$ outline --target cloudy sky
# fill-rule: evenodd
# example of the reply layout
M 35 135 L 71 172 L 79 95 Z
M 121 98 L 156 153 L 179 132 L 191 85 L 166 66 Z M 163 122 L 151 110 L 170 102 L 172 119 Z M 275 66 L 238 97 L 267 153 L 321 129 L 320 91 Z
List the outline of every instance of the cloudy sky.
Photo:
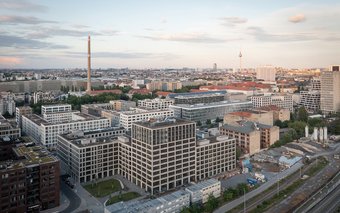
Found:
M 86 68 L 87 35 L 91 33 L 92 50 L 93 56 L 92 63 L 94 68 L 120 67 L 141 68 L 173 68 L 190 67 L 197 68 L 212 67 L 215 62 L 219 68 L 237 67 L 239 63 L 238 54 L 242 49 L 244 67 L 254 67 L 266 64 L 291 68 L 326 67 L 331 64 L 340 64 L 340 2 L 335 0 L 287 0 L 283 1 L 265 0 L 185 0 L 129 0 L 121 1 L 109 0 L 0 0 L 0 68 Z

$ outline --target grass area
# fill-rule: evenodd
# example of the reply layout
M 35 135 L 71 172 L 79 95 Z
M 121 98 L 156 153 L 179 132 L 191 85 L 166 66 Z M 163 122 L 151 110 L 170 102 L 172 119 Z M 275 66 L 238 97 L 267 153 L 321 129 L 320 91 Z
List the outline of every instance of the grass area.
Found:
M 112 204 L 115 203 L 122 201 L 126 201 L 134 199 L 140 196 L 140 194 L 136 192 L 129 192 L 119 195 L 114 196 L 109 199 L 106 203 L 107 206 Z
M 307 180 L 298 179 L 287 187 L 286 189 L 281 190 L 279 194 L 274 195 L 273 197 L 268 199 L 264 201 L 251 211 L 248 212 L 252 213 L 257 213 L 264 212 L 274 205 L 278 203 L 284 199 L 286 197 L 292 193 L 306 181 Z M 306 171 L 303 173 L 309 176 L 313 176 L 314 175 L 324 168 L 328 163 L 326 159 L 324 158 L 319 158 L 317 162 L 311 167 Z M 277 187 L 276 184 L 267 189 L 262 193 L 247 201 L 248 202 L 255 200 L 262 196 L 269 191 L 273 190 Z M 232 210 L 229 212 L 238 212 L 242 210 L 243 208 L 243 204 L 236 207 Z M 300 171 L 296 171 L 298 172 L 292 174 L 281 180 L 280 179 L 280 184 L 282 184 L 290 179 L 290 177 Z
M 111 179 L 109 180 L 103 181 L 96 183 L 95 182 L 85 185 L 84 188 L 91 194 L 95 197 L 104 197 L 111 194 L 112 193 L 121 190 L 121 186 L 119 181 L 115 179 Z

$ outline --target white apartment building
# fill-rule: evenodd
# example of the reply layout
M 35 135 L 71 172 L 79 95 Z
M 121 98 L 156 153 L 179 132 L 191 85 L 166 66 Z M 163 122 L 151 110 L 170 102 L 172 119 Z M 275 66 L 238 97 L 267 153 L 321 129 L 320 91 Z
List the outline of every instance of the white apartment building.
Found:
M 28 135 L 33 137 L 37 141 L 49 148 L 55 149 L 57 142 L 57 137 L 59 134 L 63 134 L 73 130 L 86 130 L 101 129 L 105 128 L 110 127 L 110 123 L 109 119 L 105 118 L 100 118 L 92 116 L 87 114 L 79 113 L 73 113 L 72 117 L 73 119 L 72 121 L 64 123 L 58 123 L 56 124 L 50 123 L 39 116 L 34 114 L 30 115 L 26 115 L 22 116 L 22 131 Z
M 124 137 L 120 138 L 126 131 L 122 128 L 106 128 L 106 129 L 87 131 L 76 131 L 58 136 L 58 140 L 57 151 L 58 155 L 61 160 L 61 166 L 64 170 L 68 174 L 77 182 L 82 183 L 104 178 L 117 174 L 119 169 L 119 151 L 118 144 L 120 140 L 128 139 Z
M 232 170 L 236 168 L 236 139 L 232 138 L 228 138 L 227 136 L 221 135 L 222 136 L 213 137 L 197 141 L 196 152 L 196 181 L 205 179 L 219 174 L 225 172 Z
M 274 105 L 281 108 L 288 109 L 292 112 L 293 110 L 293 100 L 292 95 L 288 94 L 279 95 L 269 94 L 263 94 L 261 95 L 256 95 L 251 97 L 251 101 L 254 108 L 259 108 L 265 106 Z
M 159 110 L 148 110 L 140 109 L 136 109 L 132 111 L 127 111 L 119 112 L 119 122 L 115 121 L 115 123 L 119 123 L 120 126 L 126 128 L 127 130 L 131 130 L 132 126 L 133 123 L 137 122 L 146 121 L 153 118 L 157 119 L 162 118 L 170 117 L 174 116 L 174 112 L 173 111 L 169 109 Z
M 200 182 L 191 186 L 188 187 L 184 190 L 190 193 L 191 201 L 193 203 L 203 203 L 203 204 L 207 202 L 210 195 L 212 195 L 216 198 L 220 197 L 221 195 L 221 182 L 215 179 L 208 179 L 208 180 Z
M 41 114 L 50 113 L 67 112 L 71 111 L 72 109 L 71 105 L 67 104 L 62 104 L 58 105 L 43 105 L 41 108 Z
M 300 91 L 300 104 L 298 105 L 305 107 L 306 110 L 311 113 L 315 113 L 319 111 L 320 109 L 320 91 L 314 90 L 311 90 L 307 91 Z
M 170 105 L 172 105 L 174 104 L 174 100 L 172 99 L 161 99 L 157 98 L 155 99 L 151 99 L 139 100 L 138 103 L 138 107 L 150 110 L 161 109 L 168 109 Z
M 16 139 L 20 137 L 21 137 L 21 130 L 14 122 L 14 124 L 8 120 L 6 119 L 1 115 L 0 116 L 0 138 L 5 138 Z
M 330 71 L 325 71 L 321 72 L 321 78 L 320 76 L 321 82 L 321 95 L 320 97 L 321 109 L 324 114 L 340 112 L 340 75 L 339 66 L 331 66 Z
M 275 67 L 267 65 L 268 66 L 264 66 L 256 68 L 256 78 L 259 80 L 264 80 L 266 82 L 275 82 L 276 72 L 276 71 Z

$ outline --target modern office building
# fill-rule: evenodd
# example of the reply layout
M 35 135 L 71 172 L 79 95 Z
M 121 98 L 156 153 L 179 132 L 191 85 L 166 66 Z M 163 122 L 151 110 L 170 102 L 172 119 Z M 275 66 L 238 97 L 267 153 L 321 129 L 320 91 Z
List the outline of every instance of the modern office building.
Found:
M 241 121 L 228 124 L 224 124 L 220 129 L 220 133 L 227 136 L 231 138 L 235 138 L 237 146 L 241 148 L 243 152 L 250 155 L 254 154 L 258 152 L 262 149 L 267 148 L 279 140 L 279 127 L 266 125 L 254 122 L 248 121 Z
M 117 100 L 112 100 L 114 101 L 110 101 L 110 105 L 111 104 L 113 105 L 113 109 L 117 111 L 127 111 L 131 109 L 129 108 L 133 108 L 136 107 L 136 102 L 134 101 Z
M 217 136 L 204 139 L 197 141 L 196 152 L 196 181 L 203 180 L 210 177 L 232 170 L 236 168 L 236 140 L 223 135 Z
M 53 113 L 64 112 L 68 112 L 72 111 L 72 108 L 70 104 L 60 104 L 56 105 L 43 105 L 41 108 L 41 113 L 42 115 L 48 113 Z
M 110 123 L 109 119 L 105 118 L 101 118 L 82 113 L 76 112 L 72 114 L 72 120 L 68 122 L 62 123 L 50 123 L 41 117 L 35 114 L 22 116 L 22 131 L 26 134 L 32 137 L 33 139 L 49 148 L 56 149 L 57 141 L 57 136 L 60 134 L 64 134 L 73 130 L 85 130 L 102 129 L 110 127 Z
M 340 111 L 340 75 L 339 66 L 331 66 L 329 71 L 322 71 L 320 76 L 321 82 L 321 94 L 320 98 L 321 106 L 321 110 L 324 114 L 335 113 Z
M 150 119 L 163 119 L 165 118 L 174 116 L 174 114 L 173 110 L 168 109 L 158 110 L 148 110 L 136 108 L 137 109 L 135 109 L 131 111 L 127 111 L 119 112 L 119 117 L 118 116 L 114 117 L 111 118 L 114 119 L 118 119 L 119 118 L 119 121 L 115 120 L 114 123 L 119 123 L 119 126 L 126 128 L 127 130 L 131 130 L 132 126 L 133 123 L 137 122 L 146 121 Z
M 172 105 L 174 104 L 174 100 L 172 99 L 161 99 L 158 98 L 154 99 L 150 99 L 138 100 L 138 107 L 141 108 L 149 110 L 164 109 L 168 109 L 170 105 Z
M 256 68 L 256 77 L 258 80 L 262 80 L 266 82 L 275 82 L 276 75 L 276 71 L 275 67 L 267 65 L 268 66 L 264 66 Z
M 123 128 L 107 128 L 103 129 L 90 131 L 74 131 L 70 133 L 59 135 L 57 149 L 58 156 L 61 160 L 61 166 L 65 172 L 71 176 L 76 182 L 82 183 L 109 177 L 119 173 L 119 140 L 125 140 L 119 137 L 126 133 Z
M 1 155 L 0 166 L 0 212 L 37 212 L 59 206 L 60 202 L 60 169 L 59 160 L 48 152 L 48 151 L 39 146 L 28 146 L 11 142 L 2 142 L 0 145 L 0 150 L 6 150 L 6 155 Z
M 0 138 L 3 138 L 16 139 L 20 137 L 21 137 L 21 130 L 19 126 L 14 122 L 11 122 L 3 117 L 4 116 L 0 115 Z
M 218 93 L 201 94 L 191 93 L 191 95 L 179 95 L 175 97 L 174 98 L 176 104 L 187 104 L 191 105 L 194 104 L 205 103 L 218 102 L 226 100 L 226 94 L 220 93 L 216 92 Z
M 196 124 L 190 121 L 171 119 L 166 119 L 162 121 L 154 121 L 135 123 L 132 125 L 131 140 L 131 144 L 127 153 L 129 156 L 121 156 L 121 159 L 131 159 L 130 162 L 122 162 L 122 175 L 129 180 L 152 194 L 163 192 L 183 185 L 195 180 L 195 163 L 195 158 L 196 136 Z
M 236 111 L 242 111 L 248 109 L 252 107 L 251 101 L 220 101 L 222 102 L 217 102 L 202 104 L 189 105 L 185 104 L 177 104 L 169 106 L 174 112 L 175 117 L 193 121 L 197 122 L 199 121 L 204 123 L 209 119 L 213 122 L 217 117 L 222 119 L 225 114 Z
M 255 95 L 251 97 L 251 101 L 253 105 L 254 108 L 259 108 L 263 106 L 275 105 L 281 108 L 288 109 L 292 112 L 293 110 L 293 100 L 292 95 L 286 94 L 281 95 L 267 94 L 263 94 L 259 95 Z
M 22 115 L 29 115 L 33 113 L 32 108 L 28 106 L 23 106 L 21 107 L 16 107 L 16 123 L 20 126 L 18 127 L 22 127 Z
M 52 124 L 54 124 L 70 122 L 74 119 L 73 118 L 74 113 L 79 113 L 79 111 L 64 111 L 66 112 L 61 112 L 51 113 L 49 112 L 42 114 L 42 118 L 48 122 Z

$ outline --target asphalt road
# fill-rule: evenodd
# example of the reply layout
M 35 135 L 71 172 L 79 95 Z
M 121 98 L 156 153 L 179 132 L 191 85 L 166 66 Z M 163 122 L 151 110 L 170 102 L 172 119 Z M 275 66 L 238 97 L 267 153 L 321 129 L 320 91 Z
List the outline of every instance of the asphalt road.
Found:
M 81 200 L 79 196 L 68 186 L 63 182 L 65 181 L 61 181 L 61 189 L 70 202 L 69 206 L 64 210 L 60 212 L 63 213 L 67 213 L 74 212 L 78 207 L 79 209 L 80 203 L 81 205 Z
M 340 208 L 340 185 L 330 193 L 313 208 L 307 213 L 317 213 L 321 212 L 326 213 L 331 213 L 336 212 L 336 210 Z

